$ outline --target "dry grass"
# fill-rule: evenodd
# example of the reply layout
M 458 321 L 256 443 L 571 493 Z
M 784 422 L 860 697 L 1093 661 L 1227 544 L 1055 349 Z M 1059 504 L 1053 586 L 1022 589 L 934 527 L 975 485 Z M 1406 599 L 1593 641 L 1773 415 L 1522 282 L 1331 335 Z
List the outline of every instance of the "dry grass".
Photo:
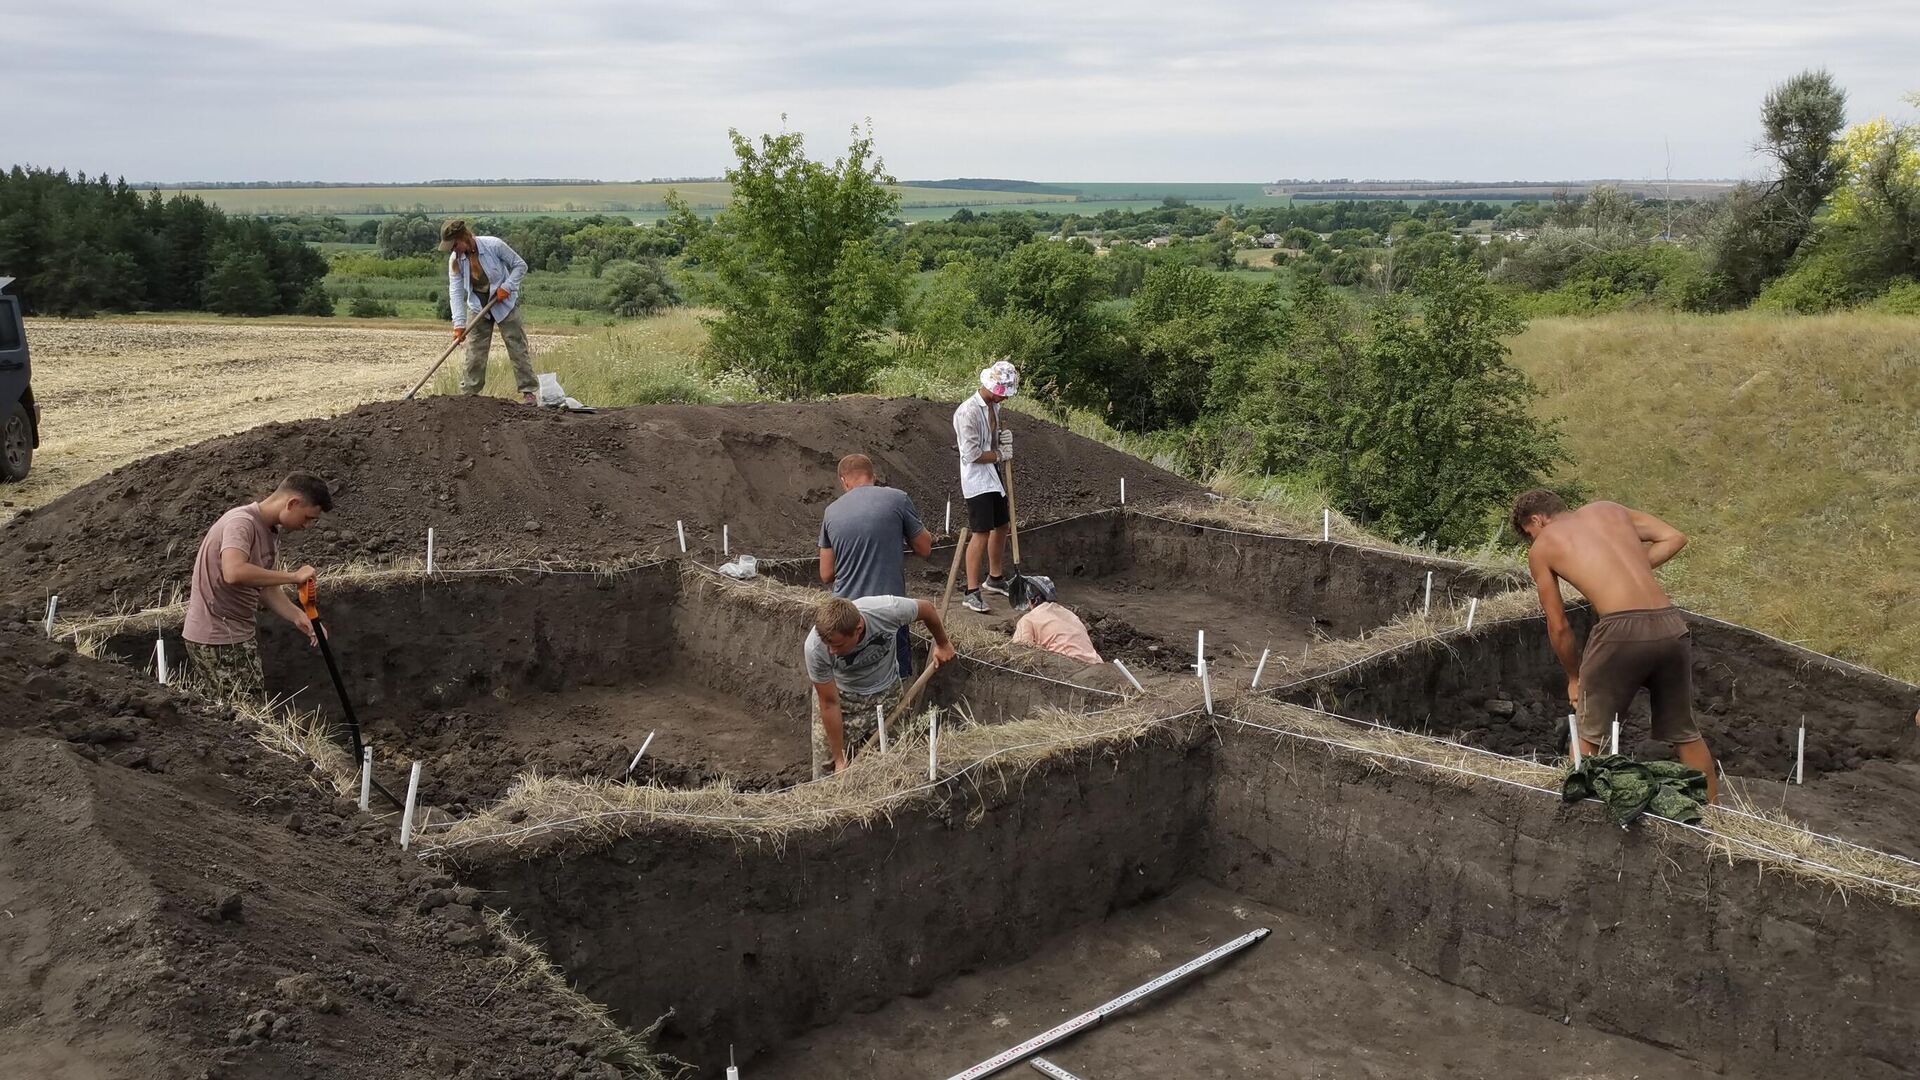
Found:
M 940 781 L 928 781 L 925 741 L 894 742 L 886 754 L 868 753 L 843 773 L 774 793 L 743 793 L 720 784 L 687 791 L 598 780 L 572 780 L 532 775 L 522 778 L 504 800 L 476 816 L 464 819 L 421 848 L 426 855 L 465 857 L 487 851 L 529 855 L 550 850 L 601 847 L 621 837 L 656 828 L 682 829 L 743 843 L 779 846 L 802 831 L 873 824 L 920 802 L 945 800 L 954 784 L 981 787 L 1015 784 L 1051 760 L 1078 753 L 1117 750 L 1156 735 L 1177 740 L 1191 737 L 1196 729 L 1184 716 L 1167 716 L 1180 708 L 1179 699 L 1164 695 L 1158 702 L 1091 714 L 1045 709 L 1020 721 L 940 730 Z
M 1664 571 L 1680 603 L 1912 681 L 1920 678 L 1920 451 L 1920 319 L 1855 313 L 1803 318 L 1752 313 L 1709 317 L 1648 314 L 1538 320 L 1513 343 L 1514 359 L 1545 391 L 1541 412 L 1563 418 L 1574 463 L 1566 472 L 1597 497 L 1611 498 L 1655 512 L 1690 535 L 1688 550 Z
M 1291 677 L 1282 682 L 1279 673 L 1267 680 L 1266 692 L 1283 689 L 1363 662 L 1372 661 L 1400 650 L 1433 643 L 1446 648 L 1449 640 L 1469 636 L 1466 623 L 1470 608 L 1474 617 L 1474 635 L 1503 622 L 1540 616 L 1541 612 L 1537 594 L 1531 587 L 1504 592 L 1479 601 L 1477 605 L 1467 602 L 1445 605 L 1437 604 L 1429 614 L 1411 612 L 1355 638 L 1334 639 L 1315 644 L 1304 660 L 1289 661 L 1289 666 L 1279 670 Z M 1577 602 L 1577 597 L 1562 588 L 1569 602 Z
M 43 409 L 43 440 L 28 481 L 7 487 L 0 522 L 22 508 L 38 507 L 116 467 L 164 451 L 270 422 L 334 415 L 370 401 L 401 398 L 450 341 L 446 332 L 362 328 L 318 328 L 255 322 L 150 322 L 32 319 L 26 328 L 33 355 L 35 394 Z M 553 339 L 536 338 L 536 350 Z
M 698 374 L 697 358 L 709 335 L 701 319 L 715 313 L 703 309 L 679 308 L 654 317 L 628 321 L 595 333 L 555 340 L 549 348 L 535 341 L 534 370 L 555 373 L 567 394 L 592 407 L 666 403 L 706 403 L 758 399 L 750 383 L 743 379 L 707 379 Z M 491 350 L 492 366 L 485 394 L 517 398 L 503 344 L 496 341 Z M 425 392 L 443 395 L 457 393 L 463 350 L 450 357 Z
M 1235 701 L 1232 716 L 1254 728 L 1228 722 L 1229 726 L 1254 731 L 1262 728 L 1307 740 L 1334 757 L 1358 760 L 1375 771 L 1419 777 L 1422 781 L 1469 789 L 1489 783 L 1522 786 L 1557 795 L 1565 775 L 1565 761 L 1547 764 L 1479 751 L 1446 740 L 1388 728 L 1353 723 L 1306 708 L 1257 698 Z M 1861 895 L 1904 906 L 1920 907 L 1920 864 L 1816 834 L 1779 815 L 1760 815 L 1740 808 L 1708 807 L 1698 832 L 1709 854 L 1833 890 L 1842 896 Z
M 1179 503 L 1152 508 L 1153 514 L 1199 525 L 1298 539 L 1320 540 L 1323 534 L 1322 504 L 1305 505 L 1298 500 L 1270 495 L 1280 480 L 1224 473 L 1213 480 L 1212 489 L 1229 497 L 1203 503 Z M 1330 527 L 1324 530 L 1334 541 L 1385 553 L 1466 565 L 1496 573 L 1519 573 L 1525 565 L 1517 559 L 1500 553 L 1466 556 L 1391 542 L 1368 532 L 1334 509 L 1330 515 Z

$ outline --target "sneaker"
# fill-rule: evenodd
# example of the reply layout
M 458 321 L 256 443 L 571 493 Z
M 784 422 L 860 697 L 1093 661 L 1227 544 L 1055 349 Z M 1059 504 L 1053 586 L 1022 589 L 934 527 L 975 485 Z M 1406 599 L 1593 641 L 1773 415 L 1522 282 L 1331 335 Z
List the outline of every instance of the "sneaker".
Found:
M 990 607 L 978 589 L 965 592 L 962 604 L 969 610 L 982 614 L 990 613 Z
M 537 399 L 535 394 L 531 392 L 522 392 L 522 403 L 528 405 L 537 405 Z
M 981 587 L 986 591 L 1005 596 L 1009 595 L 1009 583 L 1005 577 L 988 576 Z

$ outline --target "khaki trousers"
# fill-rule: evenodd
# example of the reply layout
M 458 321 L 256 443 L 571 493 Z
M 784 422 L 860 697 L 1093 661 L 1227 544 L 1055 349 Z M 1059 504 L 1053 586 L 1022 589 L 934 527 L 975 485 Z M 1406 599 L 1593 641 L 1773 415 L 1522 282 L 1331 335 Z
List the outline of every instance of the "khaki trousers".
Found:
M 530 361 L 530 348 L 521 319 L 521 308 L 517 305 L 498 324 L 500 335 L 505 341 L 517 388 L 522 393 L 535 393 L 539 386 Z M 496 324 L 490 315 L 481 319 L 466 337 L 466 362 L 460 385 L 461 394 L 476 395 L 485 387 L 491 341 Z

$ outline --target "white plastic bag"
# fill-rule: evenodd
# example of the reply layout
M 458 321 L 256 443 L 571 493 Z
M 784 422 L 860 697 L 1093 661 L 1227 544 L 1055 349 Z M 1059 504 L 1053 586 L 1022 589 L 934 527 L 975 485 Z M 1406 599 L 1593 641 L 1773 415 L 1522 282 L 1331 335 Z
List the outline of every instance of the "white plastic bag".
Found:
M 539 386 L 537 399 L 539 406 L 560 407 L 566 403 L 566 396 L 557 378 L 557 373 L 542 373 L 537 376 Z
M 727 576 L 741 580 L 753 580 L 757 575 L 757 561 L 754 556 L 744 554 L 719 567 L 719 571 Z

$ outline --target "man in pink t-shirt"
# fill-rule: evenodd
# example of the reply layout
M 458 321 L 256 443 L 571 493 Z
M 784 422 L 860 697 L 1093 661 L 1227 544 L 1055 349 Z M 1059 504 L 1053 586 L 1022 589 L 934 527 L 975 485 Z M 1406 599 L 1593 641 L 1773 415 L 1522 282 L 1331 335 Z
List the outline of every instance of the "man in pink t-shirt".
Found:
M 1016 601 L 1024 601 L 1027 611 L 1018 621 L 1012 639 L 1015 644 L 1026 644 L 1073 658 L 1089 665 L 1105 663 L 1091 642 L 1090 633 L 1080 618 L 1055 600 L 1057 594 L 1050 578 L 1036 575 L 1023 575 L 1014 581 Z
M 278 557 L 277 533 L 303 531 L 333 506 L 326 482 L 308 473 L 292 473 L 268 498 L 229 510 L 208 530 L 198 550 L 191 580 L 188 610 L 183 630 L 192 675 L 209 694 L 227 700 L 263 697 L 264 681 L 256 640 L 256 613 L 262 602 L 318 645 L 313 624 L 283 589 L 315 579 L 315 569 L 307 564 L 290 573 L 273 569 Z

